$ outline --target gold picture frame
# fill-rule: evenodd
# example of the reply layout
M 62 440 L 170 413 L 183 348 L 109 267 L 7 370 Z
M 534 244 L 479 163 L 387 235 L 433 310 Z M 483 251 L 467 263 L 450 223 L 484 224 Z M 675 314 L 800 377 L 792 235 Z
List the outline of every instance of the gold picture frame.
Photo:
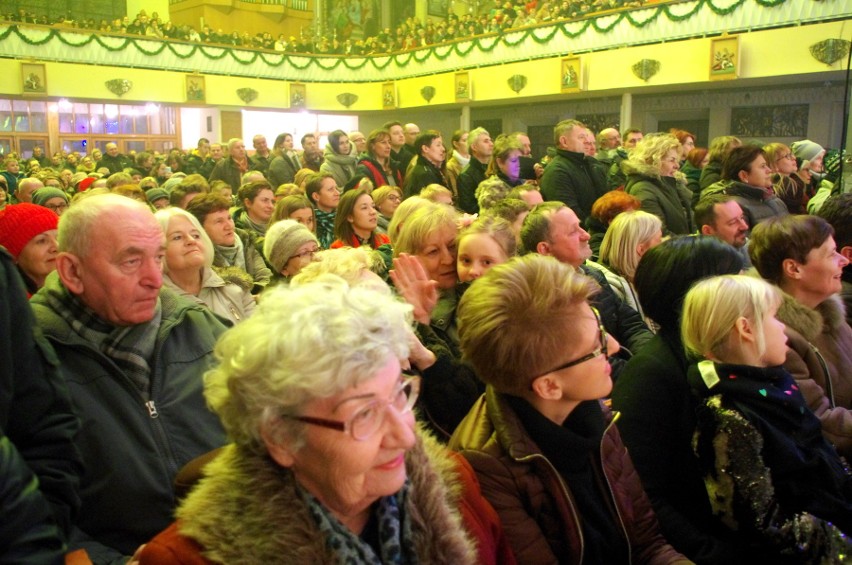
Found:
M 582 67 L 580 57 L 566 57 L 561 60 L 560 87 L 562 93 L 578 92 L 582 90 Z
M 42 95 L 47 94 L 46 72 L 46 68 L 45 64 L 39 63 L 21 63 L 22 94 L 27 95 Z
M 471 87 L 469 73 L 467 72 L 459 72 L 454 74 L 454 83 L 455 103 L 463 103 L 470 102 L 471 98 Z
M 302 83 L 291 83 L 290 85 L 289 92 L 290 108 L 293 109 L 301 110 L 306 108 L 306 86 Z
M 396 100 L 396 91 L 394 82 L 387 82 L 382 85 L 382 108 L 385 110 L 396 109 L 397 105 Z
M 711 81 L 736 79 L 739 75 L 740 63 L 739 35 L 733 36 L 724 36 L 711 40 L 711 45 L 709 69 L 709 78 Z
M 204 76 L 200 75 L 186 75 L 186 103 L 205 103 L 206 99 L 206 89 Z

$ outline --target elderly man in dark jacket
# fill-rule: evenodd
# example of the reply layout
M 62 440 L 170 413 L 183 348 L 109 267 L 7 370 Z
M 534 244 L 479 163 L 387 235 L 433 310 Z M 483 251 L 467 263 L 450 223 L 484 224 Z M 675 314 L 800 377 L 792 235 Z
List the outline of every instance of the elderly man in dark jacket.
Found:
M 57 268 L 31 302 L 38 324 L 62 361 L 60 372 L 68 386 L 75 412 L 82 425 L 77 444 L 82 454 L 85 471 L 80 480 L 82 505 L 71 539 L 71 548 L 86 548 L 94 564 L 124 562 L 143 544 L 171 522 L 175 505 L 173 482 L 178 470 L 193 458 L 225 444 L 225 434 L 217 417 L 207 409 L 202 392 L 204 371 L 213 364 L 213 345 L 226 327 L 208 309 L 184 299 L 163 287 L 162 268 L 165 238 L 157 221 L 145 204 L 109 193 L 88 198 L 64 214 L 59 226 Z
M 587 156 L 584 151 L 585 145 L 588 140 L 588 132 L 581 122 L 574 120 L 563 120 L 554 127 L 554 138 L 556 146 L 556 154 L 545 169 L 540 183 L 542 195 L 546 201 L 561 201 L 571 208 L 582 223 L 590 215 L 592 203 L 609 190 L 605 170 L 599 166 L 594 166 L 593 159 Z

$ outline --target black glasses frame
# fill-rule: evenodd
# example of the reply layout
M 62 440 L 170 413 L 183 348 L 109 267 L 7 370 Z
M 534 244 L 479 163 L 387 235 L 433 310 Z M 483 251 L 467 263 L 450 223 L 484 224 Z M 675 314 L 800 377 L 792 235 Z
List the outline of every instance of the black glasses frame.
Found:
M 542 376 L 550 373 L 555 372 L 572 367 L 593 359 L 601 355 L 608 356 L 608 334 L 602 322 L 599 311 L 594 307 L 590 307 L 593 313 L 599 328 L 599 347 L 590 353 L 579 358 L 568 362 L 543 374 Z

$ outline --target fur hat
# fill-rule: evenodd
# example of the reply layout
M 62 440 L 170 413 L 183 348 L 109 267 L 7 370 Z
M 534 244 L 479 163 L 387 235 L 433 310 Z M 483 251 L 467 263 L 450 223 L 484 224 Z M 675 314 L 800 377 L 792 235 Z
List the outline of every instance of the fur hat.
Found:
M 0 211 L 0 245 L 4 246 L 16 260 L 27 243 L 36 236 L 48 230 L 57 229 L 59 218 L 55 212 L 39 205 L 28 203 L 22 203 L 13 205 L 8 205 Z
M 45 203 L 49 200 L 56 197 L 62 197 L 67 204 L 69 200 L 68 195 L 63 191 L 54 187 L 42 187 L 32 193 L 32 203 L 41 206 L 45 206 Z
M 294 220 L 287 219 L 277 222 L 268 228 L 264 238 L 263 251 L 264 256 L 276 273 L 280 273 L 288 262 L 295 254 L 299 248 L 306 243 L 312 242 L 319 246 L 316 236 L 304 225 Z
M 805 161 L 812 161 L 825 151 L 823 147 L 812 141 L 808 140 L 796 141 L 791 145 L 791 149 L 796 158 Z

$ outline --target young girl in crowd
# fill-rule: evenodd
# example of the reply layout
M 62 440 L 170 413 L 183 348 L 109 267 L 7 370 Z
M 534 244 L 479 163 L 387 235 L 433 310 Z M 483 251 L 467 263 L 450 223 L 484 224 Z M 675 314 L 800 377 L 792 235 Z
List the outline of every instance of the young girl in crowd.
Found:
M 785 325 L 775 317 L 782 298 L 778 290 L 763 280 L 743 275 L 727 275 L 699 281 L 685 297 L 682 326 L 683 344 L 689 353 L 706 358 L 688 369 L 689 386 L 703 401 L 698 410 L 698 422 L 693 445 L 700 462 L 713 509 L 725 525 L 767 548 L 767 561 L 777 562 L 785 558 L 798 563 L 841 563 L 852 549 L 852 474 L 833 448 L 823 437 L 819 421 L 809 409 L 791 374 L 782 367 L 787 351 Z
M 457 239 L 457 247 L 458 251 L 457 266 L 458 277 L 461 282 L 471 282 L 484 274 L 492 267 L 505 262 L 516 254 L 516 239 L 510 223 L 502 218 L 487 215 L 476 220 L 462 231 Z

